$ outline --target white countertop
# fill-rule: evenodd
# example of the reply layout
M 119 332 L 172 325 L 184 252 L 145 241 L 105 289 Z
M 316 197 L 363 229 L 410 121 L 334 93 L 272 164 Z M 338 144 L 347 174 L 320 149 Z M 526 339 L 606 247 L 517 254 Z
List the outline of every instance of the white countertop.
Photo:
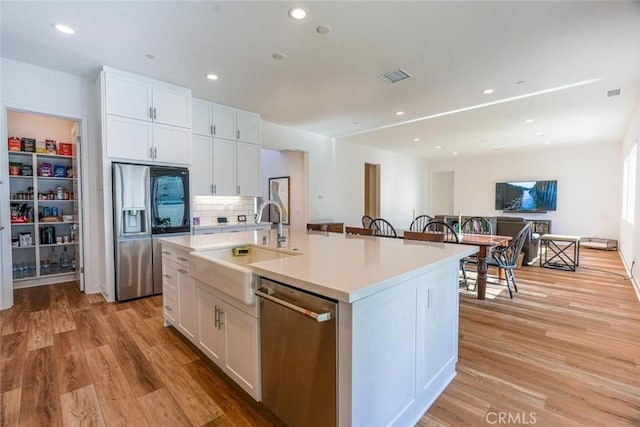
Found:
M 214 223 L 194 225 L 193 228 L 194 230 L 207 229 L 218 229 L 232 227 L 242 227 L 246 226 L 250 227 L 265 226 L 272 226 L 273 224 L 269 222 L 264 222 L 258 223 L 252 222 L 236 222 L 218 223 Z
M 275 260 L 253 263 L 248 266 L 258 275 L 341 301 L 351 303 L 396 285 L 414 277 L 439 267 L 444 263 L 459 259 L 477 252 L 477 246 L 423 242 L 391 238 L 299 231 L 286 229 L 287 240 L 282 244 L 282 250 L 295 252 L 300 254 Z M 276 248 L 276 230 L 202 235 L 188 235 L 159 239 L 164 244 L 168 244 L 180 250 L 193 251 L 250 244 L 262 245 L 263 237 L 267 237 L 267 246 Z

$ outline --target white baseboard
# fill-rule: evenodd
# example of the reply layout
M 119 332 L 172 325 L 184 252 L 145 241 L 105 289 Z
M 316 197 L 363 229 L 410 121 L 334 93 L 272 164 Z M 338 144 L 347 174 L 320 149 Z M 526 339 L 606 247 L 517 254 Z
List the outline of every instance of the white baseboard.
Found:
M 629 265 L 625 262 L 625 258 L 623 255 L 622 251 L 619 251 L 619 255 L 624 266 L 628 276 L 631 277 L 630 282 L 636 294 L 638 301 L 640 301 L 640 286 L 637 279 L 634 277 Z

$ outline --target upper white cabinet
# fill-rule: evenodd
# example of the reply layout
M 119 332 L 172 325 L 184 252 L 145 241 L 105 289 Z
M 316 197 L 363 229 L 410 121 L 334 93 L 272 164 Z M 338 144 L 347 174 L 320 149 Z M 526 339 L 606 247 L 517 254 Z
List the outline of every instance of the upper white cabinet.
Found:
M 240 196 L 260 196 L 260 141 L 259 136 L 260 118 L 259 114 L 238 110 L 206 101 L 193 99 L 193 143 L 192 147 L 193 159 L 191 170 L 193 195 Z
M 191 160 L 191 117 L 192 101 L 190 89 L 180 87 L 124 72 L 105 68 L 103 72 L 103 93 L 106 118 L 104 116 L 106 148 L 107 157 L 128 160 L 147 162 L 154 161 L 179 164 L 189 164 Z

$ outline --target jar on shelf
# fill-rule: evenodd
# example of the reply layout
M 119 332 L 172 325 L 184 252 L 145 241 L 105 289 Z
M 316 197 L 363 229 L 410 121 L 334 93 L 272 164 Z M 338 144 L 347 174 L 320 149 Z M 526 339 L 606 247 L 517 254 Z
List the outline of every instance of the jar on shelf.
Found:
M 57 200 L 62 200 L 64 199 L 64 195 L 63 188 L 60 186 L 58 186 L 56 190 L 57 190 Z

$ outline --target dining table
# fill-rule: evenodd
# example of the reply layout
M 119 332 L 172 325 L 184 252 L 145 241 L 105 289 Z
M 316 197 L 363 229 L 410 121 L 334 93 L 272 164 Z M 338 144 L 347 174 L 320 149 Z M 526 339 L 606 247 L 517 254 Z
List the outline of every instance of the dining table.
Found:
M 489 248 L 496 246 L 506 246 L 513 237 L 509 236 L 479 234 L 463 233 L 458 236 L 458 244 L 472 245 L 480 247 L 477 256 L 477 275 L 476 279 L 477 287 L 477 299 L 484 300 L 486 295 L 487 277 L 488 265 L 487 261 L 489 252 Z M 455 239 L 454 240 L 453 236 L 445 238 L 445 243 L 455 243 Z M 404 237 L 404 230 L 400 230 L 398 237 Z

